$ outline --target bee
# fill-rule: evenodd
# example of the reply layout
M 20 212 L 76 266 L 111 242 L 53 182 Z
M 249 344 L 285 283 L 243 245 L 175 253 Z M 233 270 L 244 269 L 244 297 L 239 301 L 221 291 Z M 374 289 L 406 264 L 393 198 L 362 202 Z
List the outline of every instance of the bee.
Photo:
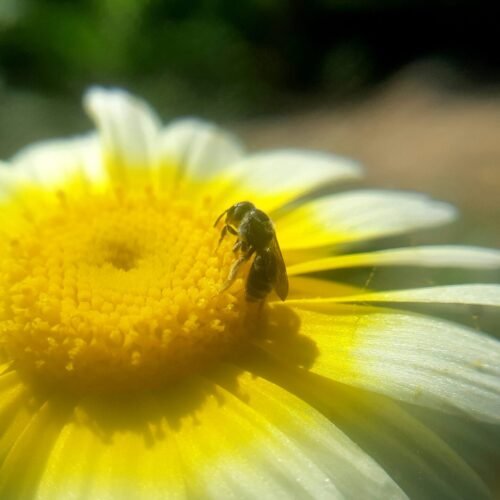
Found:
M 283 302 L 288 294 L 288 279 L 285 265 L 272 222 L 266 213 L 256 208 L 251 202 L 245 201 L 236 203 L 219 215 L 214 224 L 216 228 L 222 217 L 226 216 L 218 244 L 219 246 L 228 233 L 238 237 L 232 251 L 241 255 L 232 265 L 228 277 L 221 290 L 226 290 L 231 286 L 236 278 L 239 268 L 255 254 L 246 282 L 246 300 L 251 301 L 259 301 L 265 298 L 273 288 Z

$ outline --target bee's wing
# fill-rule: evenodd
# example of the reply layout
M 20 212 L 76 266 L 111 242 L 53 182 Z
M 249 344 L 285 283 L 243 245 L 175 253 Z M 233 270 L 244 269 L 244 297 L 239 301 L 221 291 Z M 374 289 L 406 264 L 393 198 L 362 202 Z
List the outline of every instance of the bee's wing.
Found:
M 283 302 L 287 297 L 289 288 L 287 272 L 285 263 L 276 237 L 274 237 L 272 243 L 271 248 L 276 260 L 276 280 L 274 286 L 276 292 Z

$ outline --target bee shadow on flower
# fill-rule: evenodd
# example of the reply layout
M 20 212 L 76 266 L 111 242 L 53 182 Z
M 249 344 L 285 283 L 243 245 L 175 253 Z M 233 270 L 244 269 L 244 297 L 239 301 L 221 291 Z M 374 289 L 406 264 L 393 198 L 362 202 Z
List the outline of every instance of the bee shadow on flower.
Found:
M 113 394 L 100 394 L 88 395 L 74 402 L 72 420 L 75 425 L 82 427 L 89 431 L 104 445 L 119 446 L 123 438 L 142 443 L 142 447 L 146 449 L 164 445 L 175 440 L 175 435 L 184 433 L 187 428 L 195 428 L 202 425 L 207 413 L 212 413 L 224 403 L 224 397 L 218 387 L 202 374 L 196 374 L 169 384 L 166 388 L 131 393 Z M 237 388 L 237 378 L 241 370 L 232 373 L 230 378 L 225 381 L 229 388 Z
M 313 340 L 309 337 L 301 334 L 301 325 L 299 316 L 289 307 L 284 304 L 273 304 L 264 311 L 255 326 L 255 329 L 252 335 L 252 343 L 265 350 L 271 350 L 275 352 L 282 352 L 286 358 L 288 366 L 294 366 L 298 368 L 309 369 L 314 363 L 319 353 L 317 346 Z
M 103 443 L 111 445 L 125 434 L 133 435 L 135 439 L 140 439 L 146 447 L 151 447 L 183 433 L 188 428 L 202 427 L 207 419 L 216 418 L 224 406 L 234 401 L 235 397 L 242 401 L 247 402 L 244 389 L 239 387 L 238 379 L 246 371 L 240 368 L 240 358 L 247 356 L 249 349 L 243 345 L 239 352 L 215 364 L 211 367 L 170 383 L 167 387 L 126 393 L 89 394 L 74 400 L 72 419 L 77 426 L 82 426 L 89 430 Z M 308 369 L 313 363 L 319 352 L 316 345 L 308 338 L 300 334 L 300 319 L 288 306 L 279 304 L 264 308 L 252 326 L 247 340 L 252 344 L 265 346 L 271 344 L 284 350 L 290 364 L 299 368 Z

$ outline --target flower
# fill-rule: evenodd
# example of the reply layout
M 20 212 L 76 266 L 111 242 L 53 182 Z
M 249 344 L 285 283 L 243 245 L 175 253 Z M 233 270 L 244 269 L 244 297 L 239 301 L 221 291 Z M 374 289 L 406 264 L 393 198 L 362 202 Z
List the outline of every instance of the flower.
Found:
M 449 428 L 459 432 L 500 421 L 500 342 L 471 328 L 408 310 L 408 304 L 500 305 L 499 285 L 467 284 L 378 292 L 321 279 L 320 271 L 376 266 L 458 267 L 492 269 L 500 267 L 500 251 L 460 246 L 429 246 L 340 254 L 352 243 L 439 225 L 455 218 L 454 208 L 418 194 L 367 190 L 306 197 L 317 188 L 360 177 L 360 167 L 347 159 L 308 151 L 280 150 L 246 155 L 237 139 L 213 125 L 196 119 L 180 119 L 163 128 L 149 105 L 123 91 L 92 88 L 85 97 L 85 107 L 97 124 L 98 134 L 33 145 L 0 168 L 0 498 L 320 498 L 487 497 L 487 488 L 474 470 L 454 449 Z M 213 228 L 216 217 L 235 203 L 247 199 L 274 218 L 276 233 L 288 268 L 290 292 L 286 303 L 271 294 L 264 303 L 246 301 L 244 289 L 250 261 L 228 289 L 220 291 L 235 260 L 233 235 L 217 246 L 221 227 Z

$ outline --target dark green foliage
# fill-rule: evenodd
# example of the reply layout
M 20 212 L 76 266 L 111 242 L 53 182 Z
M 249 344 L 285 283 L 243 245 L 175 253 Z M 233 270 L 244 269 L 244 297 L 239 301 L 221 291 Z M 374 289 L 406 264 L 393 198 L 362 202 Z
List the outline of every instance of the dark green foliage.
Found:
M 350 95 L 379 80 L 402 65 L 420 57 L 436 55 L 476 64 L 498 56 L 492 39 L 494 16 L 489 16 L 484 3 L 439 1 L 433 2 L 405 0 L 39 0 L 0 0 L 0 79 L 13 86 L 51 92 L 78 94 L 92 82 L 118 84 L 159 96 L 175 111 L 208 110 L 212 115 L 214 108 L 224 115 L 249 116 L 270 109 L 277 110 L 298 102 L 297 95 L 311 95 L 318 91 L 325 91 L 331 96 Z M 474 28 L 481 28 L 473 39 L 461 35 L 474 32 Z

